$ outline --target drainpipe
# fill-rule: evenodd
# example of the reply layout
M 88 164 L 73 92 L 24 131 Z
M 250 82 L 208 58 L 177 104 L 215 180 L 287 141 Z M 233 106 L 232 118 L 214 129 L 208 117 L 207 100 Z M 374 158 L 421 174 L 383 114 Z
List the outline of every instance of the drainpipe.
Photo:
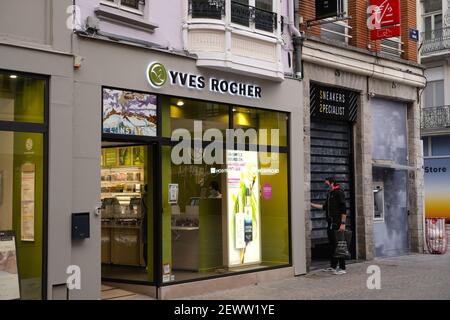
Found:
M 302 47 L 304 39 L 302 33 L 298 30 L 297 26 L 299 25 L 298 20 L 299 5 L 298 0 L 288 0 L 288 23 L 289 31 L 291 35 L 294 49 L 294 70 L 295 78 L 299 79 L 303 78 L 302 66 L 302 62 L 301 58 L 302 54 Z

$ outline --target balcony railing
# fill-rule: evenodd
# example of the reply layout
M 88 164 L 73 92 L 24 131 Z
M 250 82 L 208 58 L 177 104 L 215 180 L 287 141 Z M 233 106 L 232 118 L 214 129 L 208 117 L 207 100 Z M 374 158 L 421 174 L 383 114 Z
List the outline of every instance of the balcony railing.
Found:
M 231 1 L 231 22 L 248 27 L 250 27 L 253 22 L 255 29 L 271 32 L 277 29 L 277 15 L 276 13 L 264 10 L 234 1 Z M 225 14 L 225 0 L 189 0 L 189 14 L 193 18 L 222 19 Z
M 443 50 L 450 49 L 450 26 L 445 28 L 422 32 L 421 35 L 422 42 L 421 47 L 421 54 L 424 55 Z
M 222 19 L 225 14 L 225 0 L 189 0 L 189 14 L 194 18 Z
M 239 2 L 231 1 L 231 21 L 234 23 L 249 27 L 252 22 L 254 23 L 256 29 L 272 32 L 277 29 L 277 14 L 273 12 L 268 11 L 240 3 Z
M 423 130 L 437 129 L 441 129 L 450 128 L 450 106 L 441 106 L 439 107 L 426 107 L 422 109 L 421 126 Z

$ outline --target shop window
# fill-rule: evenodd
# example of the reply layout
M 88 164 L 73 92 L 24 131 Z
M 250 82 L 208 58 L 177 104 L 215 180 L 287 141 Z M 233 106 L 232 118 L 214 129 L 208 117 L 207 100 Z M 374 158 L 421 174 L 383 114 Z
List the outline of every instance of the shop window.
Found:
M 104 141 L 101 156 L 101 199 L 102 203 L 101 220 L 101 248 L 102 278 L 107 279 L 115 279 L 148 282 L 153 280 L 153 185 L 151 177 L 152 158 L 148 146 L 132 145 L 125 145 L 118 147 L 110 146 Z
M 241 150 L 220 150 L 222 163 L 208 164 L 203 163 L 199 164 L 190 163 L 174 164 L 173 160 L 175 147 L 165 146 L 162 150 L 162 166 L 163 236 L 163 269 L 162 279 L 163 283 L 187 280 L 234 273 L 245 270 L 250 270 L 289 264 L 288 185 L 287 174 L 287 154 L 262 154 L 255 151 Z
M 21 299 L 41 299 L 43 270 L 43 238 L 44 208 L 43 204 L 44 198 L 44 141 L 43 134 L 39 133 L 18 132 L 0 131 L 0 231 L 14 230 L 17 243 L 16 255 L 14 259 L 18 261 L 18 266 L 20 283 Z M 10 265 L 4 258 L 0 249 L 0 274 L 11 272 Z M 0 292 L 1 297 L 8 292 Z
M 206 102 L 189 99 L 162 97 L 163 136 L 167 137 L 171 137 L 173 132 L 177 130 L 183 130 L 183 132 L 188 132 L 192 139 L 202 139 L 205 132 L 209 129 L 218 129 L 222 134 L 218 139 L 222 140 L 225 136 L 225 131 L 229 125 L 229 109 L 227 105 L 213 102 Z
M 256 134 L 252 135 L 248 134 L 249 139 L 247 143 L 252 144 L 282 146 L 287 146 L 287 114 L 285 113 L 260 109 L 256 109 L 239 107 L 233 107 L 233 121 L 234 129 L 244 129 L 242 130 L 254 129 Z
M 32 123 L 44 123 L 45 87 L 46 83 L 45 80 L 31 78 L 16 74 L 12 72 L 10 73 L 0 73 L 0 121 L 8 121 Z

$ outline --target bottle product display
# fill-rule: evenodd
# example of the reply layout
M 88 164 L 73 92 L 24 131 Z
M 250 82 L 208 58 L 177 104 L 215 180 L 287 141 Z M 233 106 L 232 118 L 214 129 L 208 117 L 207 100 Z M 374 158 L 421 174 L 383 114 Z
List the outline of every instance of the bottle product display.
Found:
M 247 244 L 253 240 L 253 220 L 252 215 L 251 196 L 251 192 L 249 188 L 246 188 L 246 193 L 244 211 L 244 223 L 245 243 Z

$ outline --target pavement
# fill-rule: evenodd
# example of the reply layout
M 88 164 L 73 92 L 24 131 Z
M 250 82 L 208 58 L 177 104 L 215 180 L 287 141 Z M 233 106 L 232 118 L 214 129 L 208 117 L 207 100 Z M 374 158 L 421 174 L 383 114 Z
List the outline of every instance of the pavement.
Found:
M 450 252 L 445 255 L 417 254 L 376 260 L 352 264 L 347 266 L 347 275 L 335 275 L 318 270 L 298 277 L 229 290 L 189 297 L 185 299 L 212 300 L 275 300 L 279 299 L 290 300 L 313 300 L 317 299 L 326 300 L 364 300 L 368 299 L 383 300 L 397 299 L 402 300 L 426 300 L 431 299 L 450 300 Z M 367 274 L 368 268 L 373 265 L 378 266 L 380 271 L 380 289 L 368 289 L 367 285 L 368 279 L 372 274 Z

